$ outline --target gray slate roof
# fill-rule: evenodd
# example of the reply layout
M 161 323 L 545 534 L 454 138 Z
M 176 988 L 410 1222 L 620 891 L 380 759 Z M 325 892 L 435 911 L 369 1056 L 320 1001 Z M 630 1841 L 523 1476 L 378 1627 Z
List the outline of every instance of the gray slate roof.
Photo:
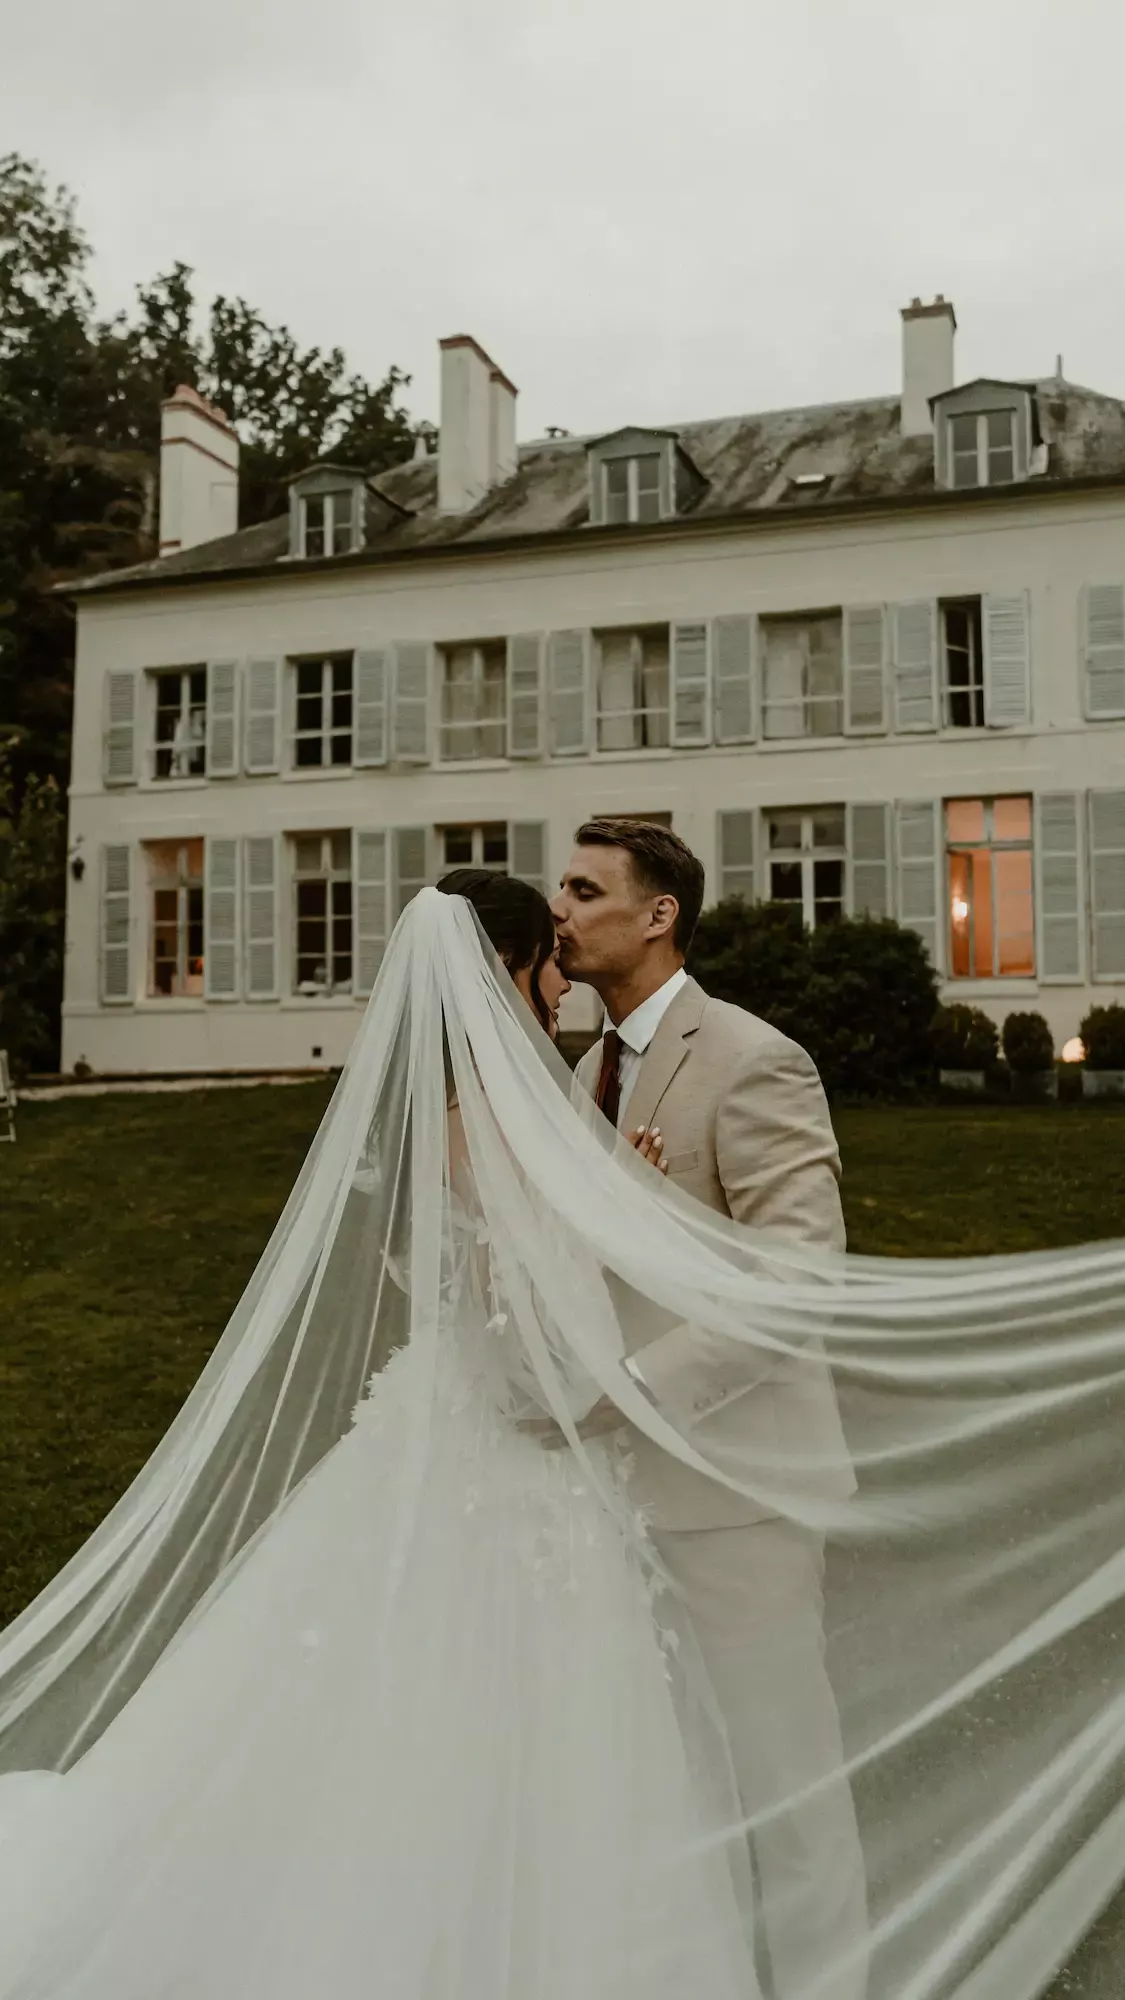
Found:
M 935 487 L 931 437 L 902 438 L 898 398 L 825 405 L 691 423 L 674 429 L 707 483 L 687 516 L 693 525 L 762 521 L 818 512 L 837 514 L 896 505 L 991 500 L 1073 484 L 1125 481 L 1125 402 L 1053 377 L 1034 384 L 1040 429 L 1047 451 L 1047 473 L 1020 486 L 951 495 Z M 520 446 L 518 471 L 465 516 L 451 517 L 437 511 L 437 457 L 412 461 L 379 476 L 373 485 L 409 513 L 373 524 L 364 549 L 350 555 L 299 563 L 302 572 L 433 553 L 469 554 L 577 533 L 597 538 L 667 534 L 672 523 L 608 529 L 588 527 L 587 438 L 548 439 Z M 126 570 L 112 571 L 70 587 L 75 594 L 266 573 L 283 563 L 288 570 L 288 514 L 236 533 Z M 797 487 L 792 482 L 802 473 L 828 473 L 822 484 Z

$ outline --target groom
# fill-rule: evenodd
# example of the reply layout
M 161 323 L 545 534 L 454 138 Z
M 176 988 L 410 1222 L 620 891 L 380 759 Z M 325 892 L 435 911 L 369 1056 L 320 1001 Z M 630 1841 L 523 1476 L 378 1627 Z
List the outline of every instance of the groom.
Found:
M 761 1019 L 708 997 L 683 967 L 705 891 L 703 866 L 681 839 L 661 825 L 596 819 L 578 829 L 576 847 L 553 905 L 564 975 L 592 986 L 606 1007 L 606 1032 L 579 1065 L 578 1079 L 622 1132 L 659 1131 L 668 1178 L 714 1210 L 813 1247 L 843 1250 L 845 1239 L 838 1187 L 839 1156 L 820 1079 L 808 1054 Z M 744 1808 L 749 1818 L 836 1770 L 842 1755 L 837 1709 L 824 1665 L 822 1537 L 690 1469 L 632 1429 L 632 1492 L 648 1513 L 659 1552 L 682 1591 L 726 1725 Z M 863 2000 L 866 1903 L 864 1872 L 850 1792 L 842 1780 L 755 1829 L 752 1840 L 775 2000 Z M 681 1322 L 634 1350 L 625 1365 L 657 1406 L 696 1425 L 701 1448 L 726 1441 L 748 1456 L 818 1464 L 816 1492 L 845 1499 L 854 1485 L 828 1368 L 783 1361 L 765 1373 L 747 1348 L 702 1340 Z M 611 1431 L 625 1422 L 607 1398 L 592 1413 L 591 1431 Z M 737 1376 L 749 1364 L 756 1379 L 746 1387 Z

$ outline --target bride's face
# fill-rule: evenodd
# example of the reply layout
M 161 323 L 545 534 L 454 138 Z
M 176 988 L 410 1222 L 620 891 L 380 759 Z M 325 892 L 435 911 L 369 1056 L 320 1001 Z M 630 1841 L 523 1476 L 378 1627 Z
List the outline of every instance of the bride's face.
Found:
M 570 984 L 560 969 L 558 949 L 539 969 L 537 984 L 542 1001 L 548 1011 L 549 1022 L 548 1030 L 553 1040 L 558 1036 L 558 1010 L 562 999 L 570 990 Z M 533 984 L 534 968 L 529 966 L 513 972 L 513 981 L 518 991 L 539 1019 L 539 1011 L 535 1003 Z

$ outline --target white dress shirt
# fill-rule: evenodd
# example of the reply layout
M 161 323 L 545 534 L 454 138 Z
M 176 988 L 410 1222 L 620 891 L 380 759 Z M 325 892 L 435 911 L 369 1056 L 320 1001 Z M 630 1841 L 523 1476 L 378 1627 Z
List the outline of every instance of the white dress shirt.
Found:
M 619 1062 L 620 1094 L 618 1130 L 626 1130 L 625 1119 L 628 1101 L 635 1085 L 642 1061 L 668 1008 L 687 981 L 686 972 L 682 966 L 660 987 L 643 1002 L 618 1026 L 617 1031 L 623 1045 Z M 614 1025 L 606 1016 L 603 1033 Z

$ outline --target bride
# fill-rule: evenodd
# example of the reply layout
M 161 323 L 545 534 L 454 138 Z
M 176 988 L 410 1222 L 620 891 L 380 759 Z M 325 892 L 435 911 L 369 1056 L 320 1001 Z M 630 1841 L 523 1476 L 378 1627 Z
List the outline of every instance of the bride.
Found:
M 756 1897 L 723 1729 L 686 1621 L 629 1495 L 628 1454 L 614 1438 L 584 1437 L 582 1419 L 607 1396 L 637 1430 L 685 1463 L 832 1537 L 826 1641 L 870 1881 L 871 2000 L 1028 2000 L 1043 1992 L 1125 1877 L 1125 1705 L 1120 1668 L 1125 1530 L 1119 1442 L 1125 1417 L 1125 1247 L 932 1264 L 833 1259 L 735 1226 L 679 1195 L 580 1101 L 552 1044 L 562 980 L 548 906 L 529 886 L 470 874 L 419 894 L 400 921 L 332 1104 L 248 1289 L 172 1428 L 102 1525 L 0 1642 L 0 2000 L 754 2000 L 759 1993 Z M 820 1368 L 831 1362 L 860 1488 L 856 1501 L 830 1501 L 814 1464 L 737 1456 L 651 1405 L 623 1367 L 622 1316 L 648 1313 Z M 1085 2000 L 1118 1991 L 1094 1944 L 1083 1966 Z M 799 2000 L 826 2000 L 839 1967 L 824 1965 Z M 543 1418 L 562 1428 L 568 1450 L 541 1449 Z

